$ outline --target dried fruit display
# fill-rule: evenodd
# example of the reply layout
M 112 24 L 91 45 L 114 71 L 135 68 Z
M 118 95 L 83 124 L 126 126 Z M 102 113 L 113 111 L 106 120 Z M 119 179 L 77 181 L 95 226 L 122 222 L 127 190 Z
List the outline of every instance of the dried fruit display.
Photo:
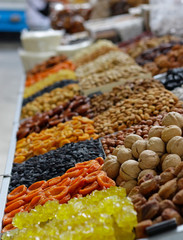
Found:
M 181 45 L 175 45 L 175 46 L 171 48 L 171 49 L 168 53 L 162 54 L 156 57 L 155 58 L 153 62 L 146 63 L 144 66 L 144 68 L 151 72 L 154 75 L 160 74 L 166 72 L 170 69 L 183 67 L 183 46 Z
M 112 188 L 100 191 L 95 191 L 91 194 L 83 198 L 69 200 L 68 204 L 59 205 L 56 201 L 48 202 L 43 206 L 37 206 L 34 210 L 29 213 L 21 213 L 16 216 L 13 222 L 18 228 L 18 230 L 9 232 L 3 235 L 3 240 L 18 239 L 27 239 L 30 233 L 33 238 L 52 239 L 57 235 L 57 239 L 88 239 L 88 237 L 91 239 L 116 239 L 116 235 L 121 239 L 126 239 L 130 240 L 134 239 L 133 227 L 137 224 L 136 214 L 130 201 L 127 197 L 123 188 L 110 187 Z
M 7 198 L 7 202 L 5 210 L 5 214 L 3 220 L 3 225 L 4 227 L 2 231 L 3 233 L 6 229 L 6 225 L 12 224 L 12 218 L 13 217 L 9 218 L 9 214 L 20 207 L 23 207 L 22 211 L 29 211 L 34 208 L 38 205 L 44 205 L 47 201 L 52 200 L 58 200 L 60 204 L 66 203 L 72 198 L 79 198 L 85 196 L 95 190 L 101 190 L 109 188 L 112 186 L 115 186 L 115 182 L 107 176 L 105 172 L 101 170 L 101 166 L 103 163 L 103 158 L 99 157 L 94 160 L 86 161 L 88 162 L 77 163 L 74 167 L 69 169 L 66 173 L 61 176 L 58 176 L 47 181 L 42 180 L 34 183 L 28 188 L 24 185 L 21 185 L 14 189 L 8 194 Z
M 28 74 L 26 79 L 25 86 L 28 87 L 38 82 L 52 74 L 53 74 L 61 70 L 66 69 L 74 71 L 75 70 L 75 66 L 74 65 L 71 61 L 67 60 L 63 61 L 60 61 L 62 62 L 56 64 L 49 68 L 44 70 L 44 71 L 39 72 L 32 74 Z
M 33 101 L 36 98 L 44 94 L 44 93 L 48 93 L 57 88 L 62 88 L 70 84 L 77 84 L 78 82 L 79 81 L 71 80 L 64 80 L 56 82 L 55 83 L 47 87 L 46 87 L 39 91 L 29 97 L 23 99 L 22 107 L 23 106 L 24 106 L 28 103 Z
M 29 159 L 21 164 L 15 163 L 14 162 L 11 174 L 12 175 L 11 180 L 9 187 L 9 192 L 20 185 L 26 185 L 27 188 L 32 184 L 37 181 L 46 180 L 50 179 L 54 177 L 61 176 L 70 168 L 75 167 L 73 166 L 79 162 L 87 161 L 99 157 L 104 158 L 104 154 L 103 149 L 101 145 L 100 140 L 94 140 L 90 139 L 92 140 L 87 140 L 82 142 L 72 143 L 65 145 L 61 148 L 56 149 L 42 155 L 36 156 Z
M 39 113 L 41 113 L 46 112 L 55 108 L 58 106 L 63 104 L 67 102 L 73 98 L 75 96 L 80 94 L 80 88 L 78 84 L 71 84 L 62 88 L 57 88 L 48 93 L 46 93 L 36 98 L 31 102 L 27 103 L 22 109 L 21 114 L 21 119 L 25 119 L 33 116 Z
M 58 148 L 63 146 L 68 143 L 82 141 L 91 139 L 92 138 L 97 140 L 98 136 L 95 131 L 93 124 L 93 120 L 91 120 L 85 117 L 77 116 L 72 118 L 72 120 L 64 123 L 60 123 L 56 126 L 49 129 L 43 130 L 39 133 L 32 133 L 26 138 L 22 138 L 21 140 L 17 141 L 14 162 L 17 163 L 21 163 L 34 156 L 38 155 L 43 154 L 51 150 L 54 150 Z
M 37 82 L 30 86 L 25 88 L 24 93 L 24 98 L 27 98 L 31 96 L 49 86 L 50 86 L 56 82 L 69 79 L 76 80 L 75 72 L 71 70 L 65 69 L 64 69 L 52 74 L 42 79 L 41 81 Z
M 55 126 L 59 123 L 64 122 L 71 120 L 73 116 L 84 116 L 89 118 L 93 118 L 93 113 L 91 108 L 90 107 L 90 99 L 86 97 L 82 96 L 76 96 L 68 102 L 64 103 L 63 105 L 59 105 L 59 106 L 47 112 L 41 113 L 36 114 L 35 116 L 27 119 L 22 122 L 19 127 L 17 134 L 17 139 L 19 140 L 23 138 L 28 136 L 30 133 L 34 132 L 39 133 L 41 130 Z
M 174 41 L 179 41 L 179 39 L 177 37 L 173 36 L 168 36 L 170 35 L 160 37 L 150 36 L 146 36 L 145 34 L 145 36 L 141 38 L 131 42 L 130 43 L 123 46 L 125 44 L 123 43 L 120 45 L 119 46 L 124 52 L 128 54 L 135 59 L 136 58 L 141 54 L 147 50 L 150 49 L 157 47 L 162 44 L 167 43 Z

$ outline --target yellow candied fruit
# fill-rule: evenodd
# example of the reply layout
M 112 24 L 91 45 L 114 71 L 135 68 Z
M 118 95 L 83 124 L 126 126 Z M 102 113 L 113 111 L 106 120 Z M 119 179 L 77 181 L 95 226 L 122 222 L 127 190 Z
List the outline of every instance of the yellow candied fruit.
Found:
M 69 201 L 68 204 L 59 204 L 54 201 L 49 201 L 43 206 L 39 205 L 34 209 L 29 212 L 18 213 L 13 220 L 13 225 L 19 228 L 6 233 L 2 237 L 3 240 L 19 240 L 32 238 L 32 240 L 41 239 L 54 240 L 52 239 L 64 240 L 68 240 L 72 239 L 77 240 L 96 240 L 94 239 L 101 240 L 105 239 L 110 240 L 122 239 L 127 240 L 133 240 L 135 236 L 132 229 L 137 225 L 137 220 L 136 213 L 133 207 L 133 205 L 130 199 L 126 197 L 126 192 L 124 188 L 118 187 L 112 187 L 108 189 L 100 191 L 95 191 L 85 197 L 75 198 Z

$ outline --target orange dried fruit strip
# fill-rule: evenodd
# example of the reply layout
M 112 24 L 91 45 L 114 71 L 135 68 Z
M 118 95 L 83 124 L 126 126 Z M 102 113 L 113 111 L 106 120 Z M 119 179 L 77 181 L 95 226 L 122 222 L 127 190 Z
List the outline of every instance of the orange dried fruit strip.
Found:
M 5 213 L 8 213 L 24 205 L 25 203 L 25 201 L 21 200 L 17 200 L 19 201 L 16 201 L 5 208 Z
M 12 191 L 8 194 L 7 199 L 10 201 L 15 199 L 25 194 L 27 190 L 27 187 L 25 185 L 21 185 L 19 186 Z
M 34 183 L 30 186 L 29 185 L 28 191 L 31 191 L 41 188 L 43 189 L 47 187 L 47 185 L 48 185 L 46 181 L 42 180 L 43 181 L 39 181 Z
M 9 224 L 7 225 L 3 228 L 1 232 L 3 233 L 14 229 L 16 228 L 12 225 L 14 224 Z
M 115 183 L 111 178 L 107 177 L 107 176 L 103 171 L 97 176 L 97 180 L 98 184 L 102 187 L 108 188 L 112 186 L 113 186 L 117 185 Z
M 97 181 L 94 181 L 94 182 L 90 184 L 79 190 L 79 193 L 83 195 L 84 196 L 88 194 L 97 189 L 99 185 Z

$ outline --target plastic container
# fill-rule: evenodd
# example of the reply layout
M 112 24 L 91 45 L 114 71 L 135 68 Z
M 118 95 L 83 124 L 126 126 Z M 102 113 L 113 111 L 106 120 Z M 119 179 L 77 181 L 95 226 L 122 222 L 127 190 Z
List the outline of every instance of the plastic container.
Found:
M 25 50 L 21 49 L 19 51 L 19 55 L 20 57 L 25 71 L 27 71 L 31 69 L 37 64 L 41 63 L 46 60 L 50 58 L 51 57 L 56 55 L 56 51 L 42 52 L 38 53 L 34 52 L 23 51 Z
M 61 41 L 61 39 L 64 33 L 64 31 L 60 31 L 49 30 L 45 31 L 23 31 L 21 35 L 21 39 L 24 50 L 27 51 L 38 53 L 41 52 L 47 52 L 55 50 L 59 45 Z

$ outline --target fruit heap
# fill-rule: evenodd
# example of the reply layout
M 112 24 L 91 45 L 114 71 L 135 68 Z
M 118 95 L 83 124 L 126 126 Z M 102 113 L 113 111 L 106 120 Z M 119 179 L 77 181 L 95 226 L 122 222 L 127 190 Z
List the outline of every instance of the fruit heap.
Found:
M 68 69 L 64 69 L 52 74 L 51 74 L 37 82 L 30 86 L 25 88 L 24 93 L 24 98 L 27 98 L 34 94 L 55 83 L 59 81 L 65 80 L 68 79 L 76 80 L 75 72 Z
M 47 180 L 54 177 L 61 176 L 70 168 L 75 167 L 73 166 L 79 162 L 87 161 L 99 157 L 104 158 L 105 155 L 103 150 L 99 139 L 95 140 L 90 139 L 85 141 L 74 143 L 70 143 L 65 145 L 61 148 L 56 149 L 42 155 L 36 156 L 31 158 L 24 162 L 20 164 L 14 162 L 11 175 L 12 175 L 10 184 L 9 191 L 11 191 L 20 185 L 25 185 L 28 187 L 37 181 L 43 180 Z
M 56 126 L 49 129 L 42 130 L 40 133 L 32 133 L 25 138 L 23 138 L 17 142 L 14 163 L 21 163 L 34 156 L 38 155 L 43 154 L 51 150 L 54 150 L 58 148 L 63 146 L 68 143 L 82 141 L 87 140 L 91 138 L 95 139 L 99 138 L 97 134 L 95 134 L 95 130 L 93 125 L 93 121 L 85 117 L 77 116 L 72 118 L 72 120 L 64 123 L 60 123 Z
M 79 198 L 91 193 L 92 191 L 96 190 L 101 190 L 115 186 L 115 182 L 107 176 L 105 172 L 101 170 L 101 165 L 103 164 L 103 160 L 101 157 L 95 158 L 97 159 L 81 163 L 76 163 L 75 167 L 68 169 L 64 175 L 47 180 L 49 181 L 41 181 L 33 183 L 28 189 L 25 185 L 21 185 L 8 194 L 7 199 L 8 200 L 6 205 L 4 218 L 3 219 L 3 232 L 9 230 L 12 223 L 12 211 L 18 211 L 21 207 L 21 211 L 29 211 L 34 208 L 38 205 L 44 205 L 47 201 L 58 200 L 60 204 L 66 203 L 72 198 Z
M 27 98 L 24 98 L 23 101 L 22 106 L 24 106 L 28 103 L 33 101 L 36 98 L 44 94 L 44 93 L 48 93 L 57 88 L 62 88 L 70 84 L 77 84 L 78 82 L 79 81 L 71 80 L 64 80 L 56 82 L 55 83 L 47 87 L 46 87 L 39 91 Z
M 79 116 L 77 115 L 84 116 L 90 118 L 94 117 L 93 116 L 92 110 L 90 107 L 90 99 L 86 97 L 82 96 L 76 96 L 69 101 L 55 108 L 43 113 L 38 113 L 34 116 L 24 120 L 20 125 L 17 134 L 17 139 L 19 140 L 27 136 L 31 133 L 34 132 L 38 133 L 42 130 L 44 129 L 53 127 L 62 122 L 65 122 L 71 120 L 73 116 Z
M 33 116 L 37 113 L 39 113 L 51 110 L 64 103 L 65 103 L 73 98 L 74 96 L 79 95 L 80 88 L 79 88 L 78 84 L 71 84 L 67 86 L 62 88 L 57 88 L 53 90 L 49 93 L 45 93 L 42 95 L 36 98 L 31 102 L 27 103 L 22 109 L 21 115 L 21 119 L 27 118 Z
M 16 216 L 13 223 L 18 229 L 3 235 L 3 240 L 24 239 L 28 239 L 31 234 L 31 239 L 63 239 L 112 239 L 123 239 L 130 240 L 134 239 L 133 227 L 136 225 L 136 214 L 130 200 L 126 196 L 125 190 L 123 188 L 111 187 L 110 189 L 99 191 L 94 191 L 91 195 L 87 195 L 86 197 L 78 199 L 75 198 L 71 200 L 67 204 L 59 205 L 56 201 L 52 202 L 48 201 L 44 206 L 37 206 L 33 211 L 21 213 Z
M 119 45 L 125 53 L 129 54 L 131 57 L 135 59 L 136 58 L 141 54 L 147 50 L 150 49 L 157 47 L 162 44 L 167 43 L 175 42 L 180 40 L 180 39 L 174 36 L 168 35 L 160 37 L 150 36 L 146 36 L 146 35 L 139 38 L 133 40 L 128 43 L 128 41 L 126 44 L 123 42 Z
M 64 56 L 56 57 L 54 57 L 49 59 L 49 60 L 44 63 L 44 66 L 38 65 L 35 70 L 34 68 L 33 70 L 28 72 L 27 77 L 25 82 L 25 86 L 28 87 L 32 85 L 37 82 L 41 81 L 42 79 L 47 77 L 50 75 L 63 69 L 68 69 L 74 71 L 75 69 L 75 68 L 74 64 L 66 59 L 63 59 L 66 57 Z M 57 62 L 52 60 L 57 60 L 58 63 L 55 63 Z

